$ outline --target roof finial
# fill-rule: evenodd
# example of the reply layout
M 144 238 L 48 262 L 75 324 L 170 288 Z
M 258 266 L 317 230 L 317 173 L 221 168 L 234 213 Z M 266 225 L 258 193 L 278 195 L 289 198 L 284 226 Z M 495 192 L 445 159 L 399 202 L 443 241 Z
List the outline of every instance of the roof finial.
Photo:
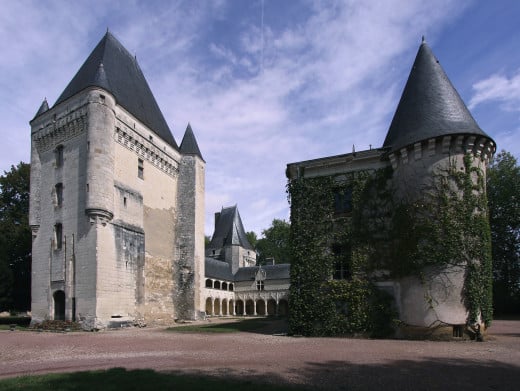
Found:
M 426 42 L 425 37 L 426 36 L 422 35 L 422 43 L 425 43 Z

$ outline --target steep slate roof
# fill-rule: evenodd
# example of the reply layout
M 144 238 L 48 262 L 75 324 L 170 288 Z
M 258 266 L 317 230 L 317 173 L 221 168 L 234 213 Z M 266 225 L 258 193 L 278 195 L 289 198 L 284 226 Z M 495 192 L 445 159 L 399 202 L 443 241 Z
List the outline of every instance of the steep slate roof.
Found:
M 229 281 L 233 281 L 234 278 L 231 269 L 231 265 L 226 262 L 217 260 L 213 258 L 207 257 L 205 259 L 205 278 L 214 278 Z
M 202 156 L 192 129 L 190 124 L 188 124 L 183 138 L 180 147 L 180 151 L 182 154 L 195 155 L 204 160 Z
M 394 151 L 423 140 L 440 136 L 455 134 L 470 134 L 489 137 L 477 124 L 448 78 L 440 64 L 427 44 L 423 41 L 418 52 L 407 82 L 392 121 L 383 146 L 390 147 Z
M 215 224 L 215 231 L 208 248 L 217 249 L 231 245 L 239 245 L 246 249 L 253 250 L 252 246 L 248 240 L 236 205 L 232 207 L 224 208 L 223 207 Z
M 34 118 L 38 117 L 40 115 L 49 110 L 48 102 L 47 101 L 45 97 L 39 108 Z
M 234 281 L 247 281 L 254 280 L 257 272 L 261 267 L 266 273 L 266 280 L 286 279 L 290 279 L 290 264 L 278 264 L 274 265 L 257 266 L 249 267 L 243 267 L 238 269 L 234 277 Z
M 179 149 L 142 72 L 135 57 L 131 55 L 111 33 L 107 32 L 89 56 L 55 103 L 55 106 L 59 104 L 88 87 L 96 86 L 104 89 L 113 94 L 118 104 L 124 108 L 153 131 L 165 141 L 175 148 Z

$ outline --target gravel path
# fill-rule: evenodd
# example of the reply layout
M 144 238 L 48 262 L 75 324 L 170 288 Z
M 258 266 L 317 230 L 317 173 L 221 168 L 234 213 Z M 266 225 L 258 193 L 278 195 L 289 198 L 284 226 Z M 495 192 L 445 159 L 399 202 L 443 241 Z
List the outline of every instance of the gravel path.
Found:
M 480 343 L 468 341 L 452 342 L 347 339 L 331 338 L 298 338 L 251 333 L 215 334 L 168 333 L 161 329 L 131 329 L 94 333 L 49 333 L 0 331 L 0 378 L 31 374 L 124 367 L 128 369 L 147 368 L 155 370 L 254 378 L 266 382 L 304 384 L 316 389 L 337 390 L 364 390 L 368 389 L 401 390 L 520 390 L 520 321 L 495 321 L 486 342 Z

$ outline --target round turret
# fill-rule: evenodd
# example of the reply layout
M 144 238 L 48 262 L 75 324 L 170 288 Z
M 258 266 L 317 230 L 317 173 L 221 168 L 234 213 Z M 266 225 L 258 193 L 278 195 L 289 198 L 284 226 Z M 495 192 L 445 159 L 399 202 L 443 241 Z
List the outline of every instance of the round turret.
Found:
M 113 134 L 115 127 L 115 115 L 114 110 L 115 102 L 112 96 L 102 89 L 94 89 L 89 92 L 88 103 L 87 175 L 86 184 L 87 189 L 86 206 L 86 211 L 89 216 L 95 216 L 110 220 L 113 214 L 114 158 L 114 149 Z

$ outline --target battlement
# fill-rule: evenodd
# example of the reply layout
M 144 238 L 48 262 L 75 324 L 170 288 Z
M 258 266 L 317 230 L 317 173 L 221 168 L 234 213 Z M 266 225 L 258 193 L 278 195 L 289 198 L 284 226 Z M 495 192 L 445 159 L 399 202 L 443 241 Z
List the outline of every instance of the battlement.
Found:
M 438 155 L 442 155 L 447 156 L 464 154 L 468 153 L 487 164 L 493 156 L 496 150 L 496 145 L 492 140 L 486 137 L 460 134 L 462 135 L 447 135 L 429 139 L 409 145 L 395 152 L 391 152 L 388 156 L 393 169 L 397 169 L 401 165 L 406 165 L 414 161 L 418 161 Z

